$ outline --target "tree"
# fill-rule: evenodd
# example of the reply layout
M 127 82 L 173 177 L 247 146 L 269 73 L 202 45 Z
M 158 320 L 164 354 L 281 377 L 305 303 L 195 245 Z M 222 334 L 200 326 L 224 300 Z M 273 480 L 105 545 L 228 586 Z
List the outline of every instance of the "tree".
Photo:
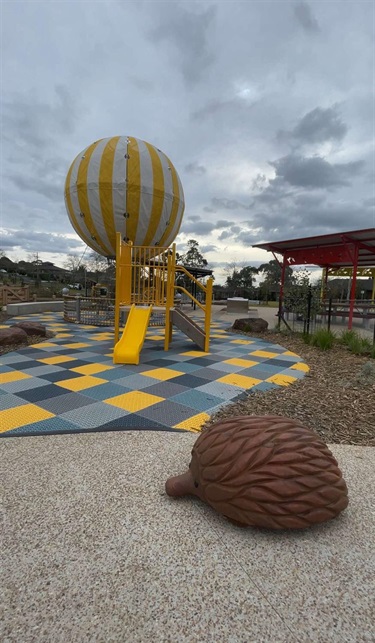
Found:
M 179 261 L 184 264 L 188 266 L 197 267 L 206 267 L 208 264 L 207 260 L 204 258 L 199 249 L 199 244 L 195 239 L 190 239 L 187 243 L 188 249 L 186 253 L 180 257 Z
M 253 287 L 253 283 L 255 278 L 255 274 L 258 274 L 258 269 L 252 266 L 246 266 L 239 270 L 235 265 L 237 264 L 233 263 L 228 265 L 227 271 L 231 270 L 228 275 L 226 281 L 226 285 L 229 289 L 233 291 L 234 297 L 241 289 L 242 294 L 248 297 L 252 295 Z
M 91 272 L 95 272 L 95 278 L 97 282 L 100 280 L 100 274 L 105 273 L 108 268 L 108 263 L 107 258 L 94 251 L 92 251 L 89 256 L 87 263 L 87 269 Z
M 264 278 L 259 285 L 261 293 L 265 299 L 269 299 L 270 296 L 276 298 L 276 293 L 279 292 L 281 283 L 282 267 L 277 260 L 274 259 L 269 262 L 261 265 L 258 269 L 259 273 L 263 273 Z M 284 284 L 285 286 L 292 285 L 294 282 L 293 270 L 290 266 L 286 266 Z

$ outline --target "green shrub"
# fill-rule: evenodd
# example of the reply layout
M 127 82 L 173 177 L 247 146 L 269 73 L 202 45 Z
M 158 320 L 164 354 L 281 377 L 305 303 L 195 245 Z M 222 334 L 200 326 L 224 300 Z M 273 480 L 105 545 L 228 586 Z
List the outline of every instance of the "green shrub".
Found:
M 312 346 L 316 346 L 322 350 L 326 350 L 331 349 L 333 345 L 335 340 L 335 336 L 333 332 L 327 329 L 320 329 L 314 333 L 311 337 L 310 342 Z
M 348 346 L 354 340 L 352 339 L 358 338 L 360 337 L 358 333 L 356 331 L 352 330 L 346 330 L 340 336 L 338 341 L 342 344 Z
M 363 338 L 357 335 L 351 339 L 347 345 L 350 351 L 357 355 L 370 354 L 372 350 L 372 346 L 371 342 L 367 338 Z

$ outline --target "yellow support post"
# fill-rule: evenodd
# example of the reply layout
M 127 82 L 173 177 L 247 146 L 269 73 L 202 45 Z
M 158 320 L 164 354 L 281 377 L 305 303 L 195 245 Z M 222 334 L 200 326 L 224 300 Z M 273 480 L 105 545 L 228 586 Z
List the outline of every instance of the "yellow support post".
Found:
M 375 299 L 375 268 L 373 268 L 372 271 L 372 275 L 373 283 L 371 299 L 374 301 Z
M 132 268 L 132 243 L 122 244 L 122 253 L 121 262 L 122 266 L 121 285 L 121 291 L 122 303 L 126 305 L 131 305 Z
M 121 245 L 122 243 L 121 238 L 121 234 L 117 231 L 116 238 L 116 270 L 115 293 L 115 307 L 114 340 L 114 344 L 118 343 L 119 337 L 119 326 L 120 314 L 121 292 Z
M 211 277 L 207 280 L 206 291 L 206 296 L 205 319 L 205 345 L 204 349 L 206 353 L 209 351 L 210 340 L 211 318 L 212 303 L 213 289 L 213 280 Z

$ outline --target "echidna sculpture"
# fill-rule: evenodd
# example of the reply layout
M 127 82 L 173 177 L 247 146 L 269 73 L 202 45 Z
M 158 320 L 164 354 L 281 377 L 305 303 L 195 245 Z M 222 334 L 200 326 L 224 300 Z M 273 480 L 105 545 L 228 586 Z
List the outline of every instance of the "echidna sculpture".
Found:
M 179 476 L 168 479 L 166 483 L 166 491 L 169 496 L 196 495 L 237 525 L 276 529 L 301 529 L 335 518 L 348 504 L 347 487 L 334 456 L 320 437 L 312 430 L 304 426 L 298 420 L 270 415 L 266 416 L 239 416 L 219 421 L 201 433 L 193 447 L 191 463 L 187 472 Z

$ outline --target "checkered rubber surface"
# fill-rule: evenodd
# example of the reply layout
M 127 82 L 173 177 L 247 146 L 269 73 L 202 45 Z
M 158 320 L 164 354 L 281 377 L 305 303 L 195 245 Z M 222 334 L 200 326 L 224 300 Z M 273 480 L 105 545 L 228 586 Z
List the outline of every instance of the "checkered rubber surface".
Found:
M 202 424 L 223 405 L 242 399 L 251 393 L 288 385 L 305 375 L 309 369 L 300 357 L 280 346 L 255 338 L 249 338 L 226 332 L 228 325 L 217 322 L 212 322 L 210 348 L 208 354 L 198 350 L 194 343 L 178 330 L 173 330 L 173 339 L 168 352 L 164 351 L 164 328 L 149 328 L 138 365 L 115 365 L 112 360 L 113 344 L 113 331 L 91 326 L 76 325 L 64 323 L 61 312 L 33 315 L 11 319 L 39 321 L 56 334 L 52 339 L 0 356 L 0 437 L 93 431 L 143 429 L 174 431 L 184 430 L 199 431 Z

